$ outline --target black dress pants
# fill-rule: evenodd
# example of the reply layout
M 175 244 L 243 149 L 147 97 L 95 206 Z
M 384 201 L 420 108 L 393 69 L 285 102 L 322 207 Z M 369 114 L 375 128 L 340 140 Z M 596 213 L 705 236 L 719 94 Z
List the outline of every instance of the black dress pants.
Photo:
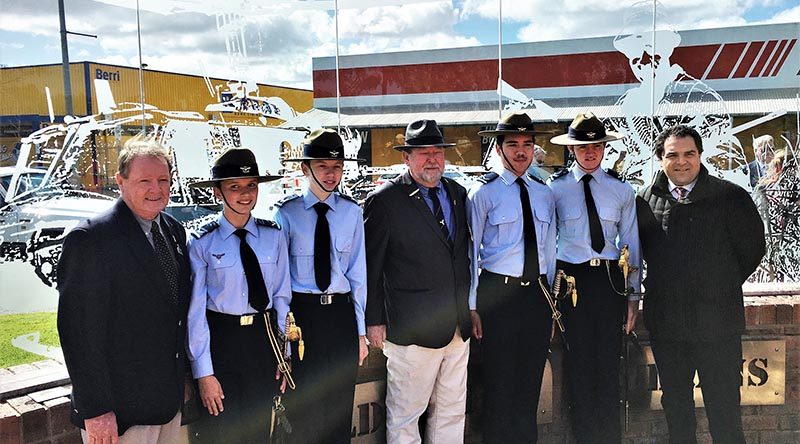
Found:
M 298 388 L 287 393 L 284 399 L 288 417 L 293 429 L 290 440 L 296 444 L 317 443 L 324 444 L 351 443 L 353 404 L 358 365 L 358 335 L 353 304 L 349 302 L 320 305 L 319 295 L 294 293 L 291 307 L 298 325 L 302 328 L 305 345 L 304 359 L 300 362 L 296 347 L 297 343 L 292 343 L 292 360 L 293 376 Z
M 671 444 L 696 444 L 696 429 L 695 408 L 693 395 L 695 370 L 698 374 L 710 430 L 714 444 L 745 444 L 742 428 L 740 402 L 740 395 L 742 355 L 741 337 L 737 335 L 726 339 L 704 342 L 684 342 L 654 339 L 652 345 L 655 360 L 663 393 L 661 401 L 667 421 Z
M 483 329 L 483 337 L 480 344 L 482 379 L 484 389 L 483 442 L 509 444 L 537 442 L 538 436 L 536 417 L 542 380 L 550 339 L 552 320 L 551 312 L 541 289 L 535 281 L 524 287 L 515 278 L 505 282 L 506 277 L 483 270 L 480 275 L 477 306 Z
M 202 417 L 191 425 L 190 433 L 191 441 L 201 443 L 245 443 L 268 442 L 272 400 L 277 388 L 275 377 L 277 364 L 266 333 L 263 315 L 255 315 L 253 325 L 239 326 L 237 317 L 207 311 L 207 316 L 211 339 L 211 351 L 214 376 L 218 379 L 225 397 L 223 401 L 224 410 L 216 417 L 212 415 L 204 408 Z
M 623 318 L 625 314 L 626 302 L 624 296 L 616 293 L 615 289 L 622 291 L 624 287 L 621 273 L 615 263 L 602 261 L 599 266 L 591 266 L 587 263 L 575 265 L 559 261 L 557 266 L 563 268 L 566 273 L 575 277 L 578 295 L 577 304 L 574 308 L 569 295 L 560 305 L 564 320 L 567 340 L 571 349 L 565 353 L 566 382 L 571 408 L 572 431 L 578 444 L 619 444 L 621 440 L 619 378 Z

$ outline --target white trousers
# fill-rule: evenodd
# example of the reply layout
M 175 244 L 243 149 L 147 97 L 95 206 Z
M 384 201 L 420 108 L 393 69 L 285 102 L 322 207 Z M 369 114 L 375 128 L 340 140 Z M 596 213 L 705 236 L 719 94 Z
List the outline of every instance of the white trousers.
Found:
M 426 444 L 453 444 L 464 443 L 467 376 L 467 368 L 469 353 L 469 339 L 464 343 L 457 328 L 453 338 L 447 346 L 437 349 L 428 348 L 412 345 L 403 347 L 384 340 L 384 353 L 387 358 L 387 394 L 386 398 L 387 424 L 387 444 L 414 444 L 422 442 L 419 432 L 418 420 L 427 408 L 428 412 L 425 440 Z
M 119 444 L 184 444 L 188 443 L 188 434 L 185 428 L 181 428 L 181 413 L 179 410 L 175 417 L 168 423 L 161 425 L 139 425 L 130 427 L 123 435 L 119 437 Z M 81 436 L 84 444 L 89 444 L 87 433 L 84 429 L 81 429 Z

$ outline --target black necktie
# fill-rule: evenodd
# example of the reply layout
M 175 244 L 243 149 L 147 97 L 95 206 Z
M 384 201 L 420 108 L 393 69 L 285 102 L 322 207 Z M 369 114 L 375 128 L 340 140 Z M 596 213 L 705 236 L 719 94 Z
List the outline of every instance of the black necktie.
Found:
M 581 179 L 583 183 L 584 192 L 590 231 L 591 243 L 591 247 L 595 252 L 600 253 L 603 251 L 605 245 L 605 241 L 595 202 L 593 198 L 589 183 L 592 178 L 591 174 L 585 174 Z
M 331 242 L 329 224 L 325 215 L 329 209 L 328 205 L 318 202 L 313 206 L 317 213 L 317 219 L 314 237 L 314 263 L 315 279 L 317 286 L 322 292 L 326 292 L 331 283 L 331 269 L 330 246 Z
M 170 288 L 171 303 L 176 306 L 178 302 L 178 275 L 177 266 L 173 257 L 169 250 L 169 247 L 156 221 L 152 221 L 151 226 L 151 234 L 156 255 L 158 262 L 164 273 Z
M 449 232 L 442 209 L 440 200 L 438 198 L 438 187 L 428 188 L 428 195 L 432 202 L 434 217 L 448 243 L 452 242 L 451 241 Z
M 514 182 L 519 186 L 521 207 L 522 207 L 523 217 L 524 247 L 524 261 L 522 278 L 531 281 L 536 280 L 539 274 L 538 246 L 537 242 L 535 224 L 529 196 L 524 180 L 519 176 Z
M 246 279 L 248 288 L 248 301 L 251 307 L 260 313 L 264 312 L 269 303 L 269 297 L 268 293 L 258 259 L 255 253 L 246 241 L 247 230 L 243 229 L 237 229 L 234 233 L 240 240 L 240 256 Z

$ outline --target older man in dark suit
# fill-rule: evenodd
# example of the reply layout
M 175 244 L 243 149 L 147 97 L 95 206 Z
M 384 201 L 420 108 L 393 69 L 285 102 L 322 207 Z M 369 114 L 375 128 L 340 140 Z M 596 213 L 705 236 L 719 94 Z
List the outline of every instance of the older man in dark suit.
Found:
M 383 349 L 387 359 L 387 440 L 389 444 L 420 442 L 418 419 L 428 409 L 426 442 L 459 443 L 464 439 L 467 368 L 471 327 L 468 298 L 470 284 L 469 239 L 465 209 L 466 191 L 462 186 L 443 176 L 445 149 L 455 145 L 446 143 L 434 120 L 420 120 L 407 125 L 405 144 L 394 148 L 401 151 L 409 172 L 387 183 L 368 197 L 364 210 L 368 293 L 366 311 L 367 336 L 372 345 Z
M 58 288 L 59 292 L 58 329 L 72 385 L 72 422 L 82 429 L 84 443 L 167 443 L 180 441 L 180 408 L 184 397 L 186 320 L 190 288 L 190 275 L 185 246 L 185 232 L 177 221 L 163 212 L 169 200 L 171 157 L 166 149 L 154 143 L 133 139 L 120 154 L 116 180 L 122 196 L 110 210 L 81 224 L 67 235 L 58 267 Z

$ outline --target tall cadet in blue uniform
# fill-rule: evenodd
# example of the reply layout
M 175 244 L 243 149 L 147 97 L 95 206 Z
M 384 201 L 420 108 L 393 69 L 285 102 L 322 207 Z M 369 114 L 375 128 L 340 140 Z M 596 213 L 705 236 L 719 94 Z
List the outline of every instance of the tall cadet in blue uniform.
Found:
M 500 121 L 494 131 L 480 131 L 480 135 L 495 136 L 495 148 L 504 168 L 481 177 L 480 185 L 469 190 L 467 204 L 470 228 L 473 236 L 472 259 L 472 281 L 469 298 L 474 337 L 481 341 L 481 357 L 484 394 L 483 442 L 488 443 L 535 443 L 537 439 L 536 415 L 543 373 L 551 335 L 552 313 L 537 279 L 548 289 L 554 277 L 556 262 L 556 239 L 555 206 L 552 193 L 544 182 L 526 172 L 534 156 L 534 135 L 544 133 L 535 130 L 530 117 L 522 112 L 511 114 Z
M 279 203 L 276 219 L 281 225 L 289 244 L 293 298 L 292 309 L 298 323 L 302 325 L 306 352 L 303 361 L 299 360 L 298 352 L 293 353 L 293 374 L 298 388 L 286 398 L 287 413 L 293 428 L 292 440 L 297 443 L 349 443 L 351 439 L 352 413 L 357 368 L 368 354 L 364 313 L 366 302 L 366 271 L 363 216 L 361 208 L 353 199 L 336 191 L 342 177 L 344 161 L 356 161 L 360 159 L 345 159 L 342 139 L 334 130 L 322 129 L 312 132 L 303 142 L 303 156 L 287 160 L 302 162 L 301 168 L 308 181 L 308 188 L 303 194 L 290 196 Z
M 638 311 L 639 295 L 630 295 L 626 303 L 625 289 L 631 287 L 639 290 L 640 248 L 633 187 L 618 178 L 615 173 L 599 169 L 607 142 L 622 139 L 622 134 L 605 131 L 603 123 L 590 112 L 576 116 L 567 133 L 553 138 L 550 143 L 568 146 L 576 161 L 569 169 L 551 176 L 550 186 L 555 196 L 558 226 L 557 266 L 575 278 L 578 297 L 575 307 L 569 297 L 562 305 L 567 339 L 570 347 L 566 354 L 567 385 L 572 407 L 573 432 L 578 443 L 594 444 L 619 443 L 621 439 L 619 396 L 619 357 L 623 330 L 632 331 Z M 618 264 L 621 248 L 628 244 L 631 265 L 637 269 L 625 284 Z M 627 322 L 623 327 L 627 305 Z
M 277 176 L 260 176 L 254 154 L 248 149 L 230 149 L 221 154 L 212 167 L 212 180 L 195 183 L 195 187 L 213 187 L 214 196 L 223 202 L 224 208 L 218 219 L 202 227 L 188 242 L 193 279 L 188 325 L 189 356 L 193 374 L 198 381 L 202 401 L 208 412 L 192 430 L 199 442 L 222 443 L 264 442 L 268 439 L 272 399 L 277 389 L 276 376 L 277 362 L 269 341 L 263 313 L 276 318 L 279 328 L 285 332 L 285 320 L 291 300 L 291 291 L 286 240 L 276 223 L 253 218 L 251 212 L 256 203 L 259 183 L 280 178 Z

